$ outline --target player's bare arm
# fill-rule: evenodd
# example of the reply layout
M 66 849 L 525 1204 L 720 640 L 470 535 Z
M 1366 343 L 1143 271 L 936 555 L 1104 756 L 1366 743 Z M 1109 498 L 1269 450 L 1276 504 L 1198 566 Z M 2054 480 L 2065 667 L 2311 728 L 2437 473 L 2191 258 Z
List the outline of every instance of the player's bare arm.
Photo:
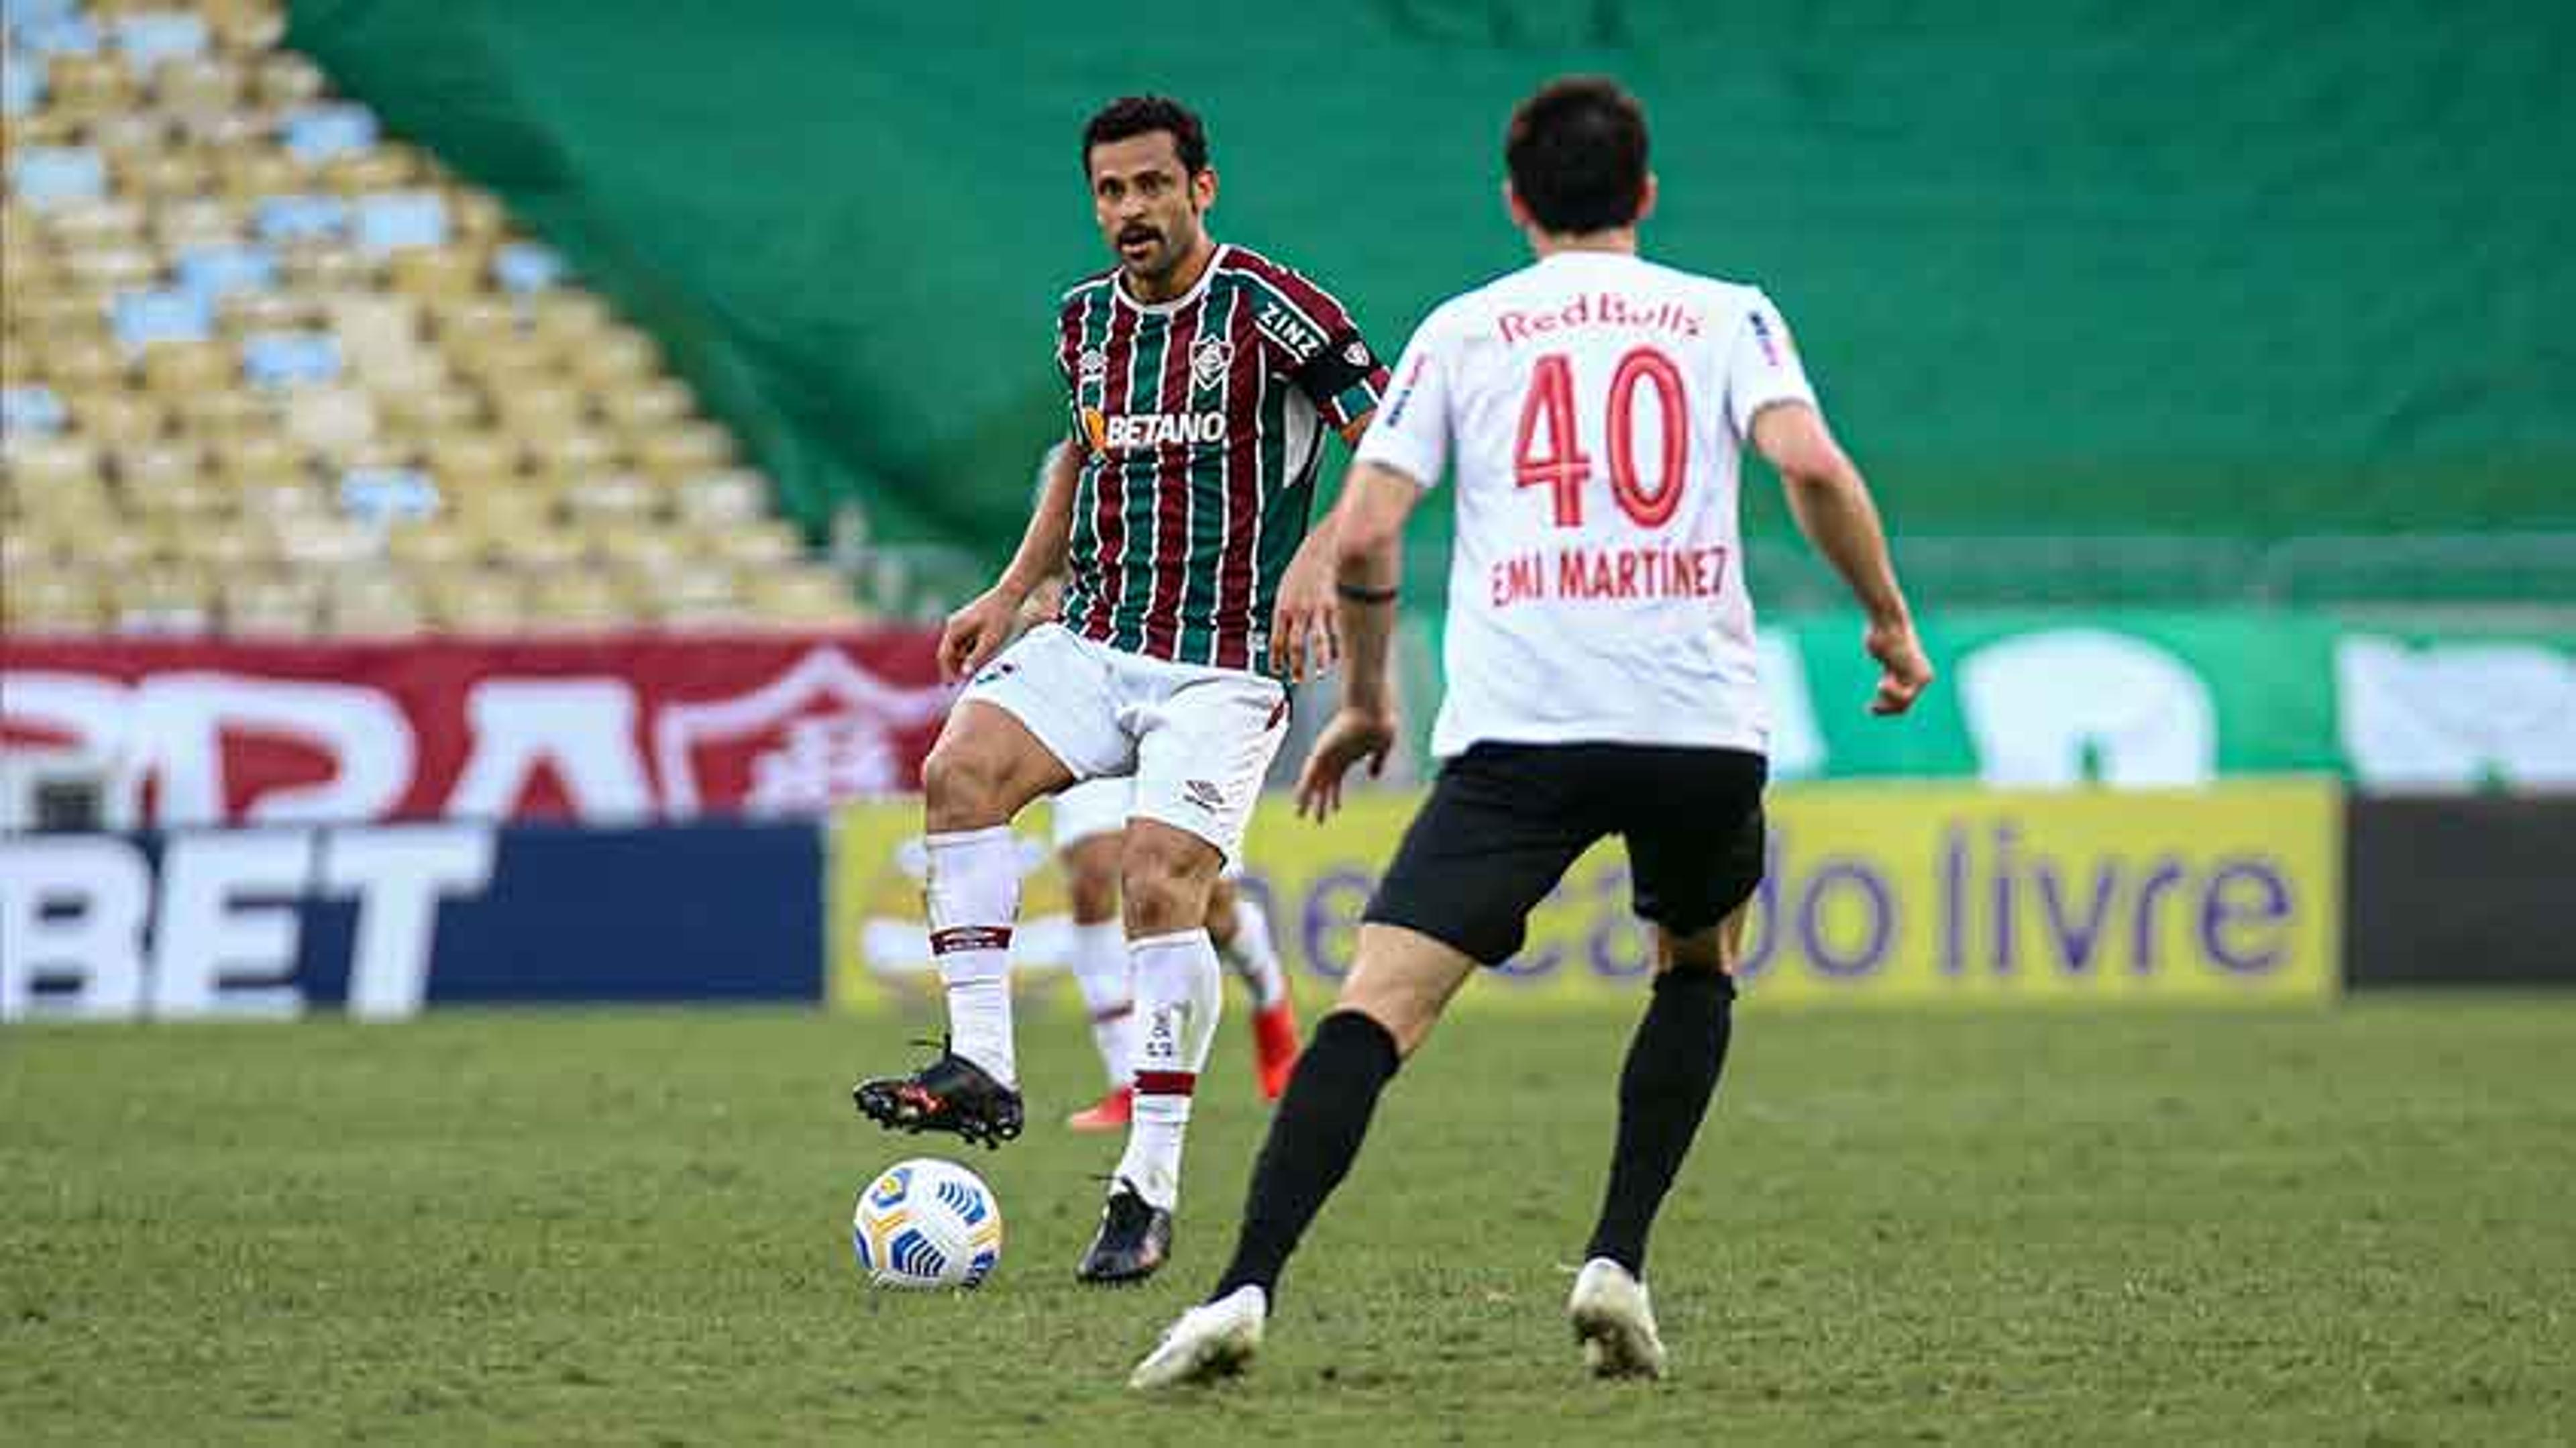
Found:
M 1045 487 L 1015 555 L 993 587 L 948 616 L 938 651 L 943 679 L 953 683 L 974 673 L 1011 639 L 1019 627 L 1021 606 L 1039 586 L 1062 570 L 1081 458 L 1073 447 L 1063 447 L 1051 454 Z
M 1301 544 L 1282 577 L 1271 630 L 1271 665 L 1274 673 L 1295 682 L 1319 676 L 1335 667 L 1343 655 L 1332 577 L 1335 510 L 1329 511 Z M 1376 413 L 1373 407 L 1338 430 L 1345 443 L 1355 449 Z
M 1881 521 L 1864 479 L 1832 435 L 1819 411 L 1799 401 L 1768 406 L 1753 418 L 1754 445 L 1781 475 L 1797 526 L 1841 576 L 1863 608 L 1867 621 L 1864 646 L 1883 669 L 1870 710 L 1885 716 L 1904 713 L 1934 677 L 1895 574 Z
M 1299 813 L 1322 821 L 1340 806 L 1343 778 L 1353 765 L 1365 761 L 1373 777 L 1381 772 L 1398 730 L 1390 668 L 1404 523 L 1424 492 L 1421 484 L 1400 471 L 1375 463 L 1355 463 L 1329 522 L 1337 622 L 1349 655 L 1341 705 L 1314 744 L 1297 786 Z

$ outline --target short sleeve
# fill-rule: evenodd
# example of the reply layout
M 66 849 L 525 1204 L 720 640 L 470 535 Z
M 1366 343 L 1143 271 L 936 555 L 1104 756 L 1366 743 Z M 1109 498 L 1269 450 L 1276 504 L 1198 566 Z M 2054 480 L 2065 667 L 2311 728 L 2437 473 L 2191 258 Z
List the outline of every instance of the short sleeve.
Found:
M 1235 248 L 1228 264 L 1254 279 L 1260 294 L 1255 324 L 1277 372 L 1287 376 L 1316 409 L 1325 424 L 1339 431 L 1379 406 L 1389 374 L 1340 300 L 1297 270 Z
M 1379 406 L 1389 375 L 1355 325 L 1345 322 L 1315 355 L 1293 371 L 1292 376 L 1328 426 L 1341 430 Z
M 1728 416 L 1738 437 L 1749 437 L 1754 417 L 1764 408 L 1783 401 L 1816 405 L 1816 395 L 1804 371 L 1784 319 L 1767 296 L 1755 289 L 1742 292 L 1735 338 L 1728 354 L 1725 393 Z
M 1425 488 L 1436 486 L 1446 466 L 1451 434 L 1451 360 L 1444 355 L 1437 313 L 1414 334 L 1392 373 L 1393 387 L 1355 452 L 1356 461 L 1390 468 L 1410 476 Z

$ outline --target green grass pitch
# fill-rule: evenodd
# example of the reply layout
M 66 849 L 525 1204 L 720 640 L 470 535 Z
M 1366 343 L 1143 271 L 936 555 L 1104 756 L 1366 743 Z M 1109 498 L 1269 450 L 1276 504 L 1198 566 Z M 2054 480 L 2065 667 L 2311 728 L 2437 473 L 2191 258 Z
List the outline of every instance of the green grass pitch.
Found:
M 1626 1009 L 1461 1012 L 1392 1087 L 1363 1160 L 1295 1263 L 1254 1375 L 1172 1401 L 1134 1400 L 1123 1373 L 1220 1265 L 1262 1122 L 1233 1017 L 1201 1100 L 1175 1266 L 1142 1289 L 1105 1293 L 1070 1280 L 1115 1144 L 1054 1127 L 1098 1082 L 1080 1026 L 1052 1009 L 1023 1021 L 1032 1133 L 971 1163 L 996 1186 L 1010 1227 L 1003 1265 L 981 1294 L 923 1297 L 863 1290 L 845 1240 L 852 1196 L 876 1168 L 945 1140 L 883 1136 L 851 1115 L 847 1081 L 909 1059 L 907 1023 L 792 1013 L 456 1013 L 393 1029 L 326 1025 L 0 1031 L 0 1438 L 12 1442 L 1037 1442 L 2522 1443 L 2576 1436 L 2576 997 L 2367 999 L 2321 1014 L 2140 1011 L 1744 1013 L 1721 1099 L 1659 1232 L 1651 1273 L 1675 1368 L 1659 1387 L 1587 1381 L 1560 1313 L 1601 1180 Z

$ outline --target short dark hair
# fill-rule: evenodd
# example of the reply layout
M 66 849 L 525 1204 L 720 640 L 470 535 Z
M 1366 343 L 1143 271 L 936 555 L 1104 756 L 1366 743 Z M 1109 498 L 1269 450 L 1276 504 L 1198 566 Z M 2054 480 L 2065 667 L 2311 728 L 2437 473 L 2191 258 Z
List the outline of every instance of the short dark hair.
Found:
M 1087 176 L 1091 152 L 1099 145 L 1159 131 L 1169 132 L 1186 173 L 1194 176 L 1208 169 L 1208 145 L 1200 117 L 1178 101 L 1160 95 L 1123 96 L 1108 103 L 1085 124 L 1081 159 Z
M 1582 76 L 1554 80 L 1519 105 L 1511 117 L 1505 144 L 1506 168 L 1514 190 L 1543 231 L 1574 235 L 1632 225 L 1642 205 L 1647 171 L 1648 140 L 1643 110 L 1635 98 L 1607 77 Z

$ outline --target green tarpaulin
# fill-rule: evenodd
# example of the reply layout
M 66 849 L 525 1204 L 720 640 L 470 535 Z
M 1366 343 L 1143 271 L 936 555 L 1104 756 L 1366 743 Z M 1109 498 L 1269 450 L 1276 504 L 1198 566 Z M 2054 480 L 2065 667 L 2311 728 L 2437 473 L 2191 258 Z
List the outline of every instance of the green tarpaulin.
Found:
M 941 6 L 738 0 L 601 5 L 581 0 L 298 0 L 289 37 L 406 135 L 489 187 L 664 343 L 810 523 L 857 494 L 888 536 L 955 539 L 998 557 L 1023 521 L 1034 454 L 1060 424 L 1046 328 L 1060 286 L 1100 264 L 1075 148 L 1085 113 L 1114 93 L 1163 88 L 1205 110 L 1222 178 L 1219 234 L 1265 248 L 1342 290 L 1387 353 L 1438 297 L 1523 259 L 1498 209 L 1499 131 L 1510 103 L 1547 75 L 1613 70 L 1649 103 L 1665 200 L 1648 242 L 1671 262 L 1763 282 L 1786 308 L 1839 427 L 1911 533 L 2177 533 L 2263 539 L 2304 532 L 2576 528 L 2576 164 L 2576 9 L 2467 3 L 2011 3 L 1971 10 L 1900 3 L 1379 3 L 1084 10 L 1018 1 Z M 1786 527 L 1770 489 L 1752 488 L 1756 533 Z

